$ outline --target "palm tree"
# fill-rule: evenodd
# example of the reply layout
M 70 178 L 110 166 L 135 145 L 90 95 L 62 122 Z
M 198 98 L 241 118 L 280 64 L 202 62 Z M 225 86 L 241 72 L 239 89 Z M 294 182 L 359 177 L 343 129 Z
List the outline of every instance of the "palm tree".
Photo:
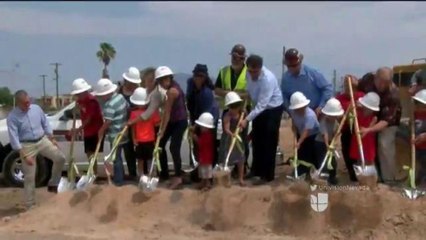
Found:
M 100 49 L 96 54 L 97 58 L 104 64 L 104 67 L 102 73 L 102 78 L 108 78 L 109 80 L 109 76 L 107 68 L 111 60 L 115 58 L 116 52 L 113 46 L 109 43 L 104 42 L 100 44 Z

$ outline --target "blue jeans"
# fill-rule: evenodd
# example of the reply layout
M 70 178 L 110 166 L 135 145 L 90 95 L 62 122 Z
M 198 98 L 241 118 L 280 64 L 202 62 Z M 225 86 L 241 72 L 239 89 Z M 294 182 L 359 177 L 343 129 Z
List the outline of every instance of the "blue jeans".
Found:
M 422 149 L 416 149 L 417 170 L 416 175 L 416 180 L 418 183 L 419 184 L 426 183 L 426 150 Z
M 116 150 L 116 156 L 115 160 L 113 164 L 113 168 L 114 172 L 113 181 L 114 182 L 116 186 L 122 186 L 124 183 L 124 169 L 122 155 L 123 145 L 119 145 Z

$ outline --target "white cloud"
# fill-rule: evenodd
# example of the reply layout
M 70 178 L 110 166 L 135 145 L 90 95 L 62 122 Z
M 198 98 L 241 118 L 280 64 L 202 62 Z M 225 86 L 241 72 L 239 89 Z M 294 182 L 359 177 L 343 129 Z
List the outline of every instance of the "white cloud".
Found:
M 422 15 L 426 10 L 426 4 L 419 2 L 369 2 L 363 3 L 343 2 L 145 2 L 140 4 L 141 16 L 134 18 L 119 17 L 115 18 L 85 15 L 74 13 L 61 14 L 39 10 L 10 8 L 0 5 L 0 30 L 23 34 L 80 35 L 146 37 L 180 38 L 186 41 L 211 42 L 217 44 L 211 48 L 228 48 L 237 42 L 245 43 L 250 52 L 259 53 L 279 65 L 283 43 L 288 47 L 297 47 L 304 53 L 306 61 L 314 64 L 328 72 L 335 68 L 345 71 L 355 71 L 359 69 L 370 69 L 380 65 L 389 65 L 410 62 L 412 58 L 423 57 L 426 52 L 425 38 L 426 32 L 422 30 L 426 23 L 426 18 Z

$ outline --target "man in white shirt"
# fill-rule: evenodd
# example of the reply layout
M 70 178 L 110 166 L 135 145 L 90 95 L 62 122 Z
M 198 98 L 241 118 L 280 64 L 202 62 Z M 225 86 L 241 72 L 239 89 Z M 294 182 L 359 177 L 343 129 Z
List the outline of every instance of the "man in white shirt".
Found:
M 252 172 L 255 177 L 260 177 L 260 181 L 253 183 L 257 185 L 272 181 L 275 175 L 275 159 L 279 137 L 279 130 L 281 118 L 283 110 L 283 100 L 281 91 L 276 77 L 270 70 L 263 66 L 263 59 L 257 55 L 250 55 L 247 59 L 246 63 L 247 67 L 247 88 L 249 95 L 255 106 L 252 110 L 241 123 L 241 127 L 245 128 L 249 121 L 253 121 L 252 126 L 252 137 L 253 155 Z

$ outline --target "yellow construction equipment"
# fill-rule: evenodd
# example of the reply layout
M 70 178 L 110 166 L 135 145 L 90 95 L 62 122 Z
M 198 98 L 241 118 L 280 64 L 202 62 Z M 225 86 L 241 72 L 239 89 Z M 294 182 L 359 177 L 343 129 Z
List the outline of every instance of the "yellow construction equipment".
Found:
M 409 118 L 411 109 L 410 100 L 411 102 L 411 97 L 408 91 L 410 87 L 411 79 L 413 75 L 417 70 L 422 69 L 426 69 L 426 58 L 420 58 L 418 59 L 414 59 L 411 64 L 405 65 L 398 65 L 393 67 L 393 72 L 394 74 L 393 79 L 394 83 L 398 86 L 402 107 L 402 118 Z

